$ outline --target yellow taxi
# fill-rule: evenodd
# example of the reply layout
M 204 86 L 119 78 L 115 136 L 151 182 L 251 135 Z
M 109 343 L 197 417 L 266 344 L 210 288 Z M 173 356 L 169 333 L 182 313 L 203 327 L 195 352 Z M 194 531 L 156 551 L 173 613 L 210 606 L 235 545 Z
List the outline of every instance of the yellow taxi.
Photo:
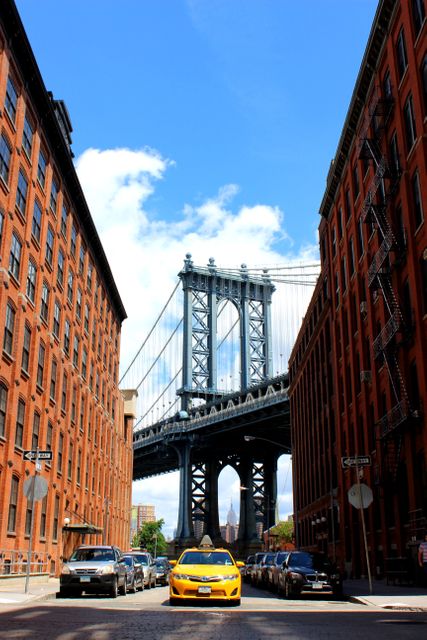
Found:
M 173 568 L 170 573 L 169 592 L 171 605 L 178 604 L 185 600 L 197 600 L 201 601 L 216 600 L 227 601 L 231 604 L 239 605 L 241 597 L 241 580 L 240 567 L 244 566 L 244 562 L 236 561 L 228 550 L 221 548 L 215 548 L 209 536 L 204 536 L 199 547 L 189 548 L 182 553 L 177 561 L 171 561 Z

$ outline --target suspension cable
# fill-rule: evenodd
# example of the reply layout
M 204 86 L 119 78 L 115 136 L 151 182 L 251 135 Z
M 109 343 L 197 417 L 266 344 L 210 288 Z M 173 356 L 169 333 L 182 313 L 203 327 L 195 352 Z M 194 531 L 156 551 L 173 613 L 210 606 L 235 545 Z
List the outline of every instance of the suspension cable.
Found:
M 174 295 L 179 286 L 181 282 L 179 279 L 176 285 L 164 306 L 163 307 L 154 324 L 149 333 L 128 367 L 122 376 L 119 381 L 119 386 L 127 374 L 137 358 L 155 329 L 170 301 Z

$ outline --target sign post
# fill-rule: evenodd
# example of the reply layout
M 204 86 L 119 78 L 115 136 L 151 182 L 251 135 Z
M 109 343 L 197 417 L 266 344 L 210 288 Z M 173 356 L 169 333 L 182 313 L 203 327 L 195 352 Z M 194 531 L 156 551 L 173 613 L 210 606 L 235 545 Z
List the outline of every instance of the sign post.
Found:
M 26 572 L 25 589 L 25 593 L 28 593 L 29 587 L 29 582 L 31 567 L 33 540 L 34 516 L 34 507 L 36 500 L 39 500 L 45 496 L 47 492 L 47 482 L 42 478 L 38 478 L 38 473 L 40 470 L 40 458 L 46 460 L 52 460 L 52 451 L 39 451 L 38 446 L 36 450 L 22 452 L 24 460 L 35 460 L 35 473 L 33 477 L 29 478 L 24 486 L 24 491 L 28 501 L 31 506 L 31 512 L 30 531 Z
M 344 469 L 349 468 L 355 468 L 357 478 L 356 493 L 353 486 L 348 493 L 349 500 L 351 504 L 360 510 L 365 553 L 368 576 L 369 588 L 370 594 L 373 593 L 371 572 L 368 549 L 364 511 L 372 502 L 372 491 L 365 485 L 361 485 L 360 479 L 359 466 L 369 466 L 371 462 L 370 456 L 356 456 L 350 457 L 341 458 L 342 466 Z

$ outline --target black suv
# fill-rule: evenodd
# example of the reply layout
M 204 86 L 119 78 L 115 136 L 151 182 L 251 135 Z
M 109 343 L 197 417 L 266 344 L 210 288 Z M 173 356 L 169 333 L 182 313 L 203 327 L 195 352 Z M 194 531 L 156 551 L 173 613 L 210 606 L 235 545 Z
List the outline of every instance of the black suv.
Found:
M 111 597 L 116 598 L 119 591 L 123 596 L 127 593 L 126 570 L 122 552 L 116 546 L 96 545 L 81 545 L 75 549 L 69 559 L 64 561 L 60 577 L 60 596 L 81 595 L 82 592 L 91 593 L 101 592 L 109 593 Z

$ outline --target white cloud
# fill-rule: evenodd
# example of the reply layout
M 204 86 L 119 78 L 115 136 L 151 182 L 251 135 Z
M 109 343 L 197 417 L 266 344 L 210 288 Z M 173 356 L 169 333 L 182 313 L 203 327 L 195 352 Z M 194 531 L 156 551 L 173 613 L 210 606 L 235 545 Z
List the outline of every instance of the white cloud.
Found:
M 121 359 L 122 371 L 132 359 L 176 283 L 186 253 L 191 252 L 195 265 L 205 265 L 210 257 L 214 256 L 217 266 L 238 267 L 244 262 L 251 266 L 298 263 L 317 259 L 317 245 L 306 246 L 297 255 L 283 227 L 284 214 L 278 207 L 265 204 L 245 205 L 233 210 L 233 199 L 238 191 L 238 185 L 231 184 L 220 187 L 216 195 L 209 197 L 198 207 L 184 202 L 181 215 L 169 220 L 150 217 L 146 207 L 147 200 L 152 196 L 171 163 L 155 150 L 147 149 L 142 150 L 120 149 L 106 150 L 88 149 L 76 161 L 77 171 L 128 316 L 122 328 Z M 165 533 L 171 535 L 176 524 L 177 488 L 176 473 L 135 483 L 134 501 L 156 504 L 157 515 L 166 521 Z M 230 495 L 221 496 L 222 511 L 228 511 Z M 279 242 L 290 248 L 286 255 L 276 250 Z M 312 293 L 308 289 L 305 303 L 299 300 L 296 304 L 304 306 Z M 289 503 L 289 494 L 283 498 Z M 236 510 L 239 504 L 233 499 Z

